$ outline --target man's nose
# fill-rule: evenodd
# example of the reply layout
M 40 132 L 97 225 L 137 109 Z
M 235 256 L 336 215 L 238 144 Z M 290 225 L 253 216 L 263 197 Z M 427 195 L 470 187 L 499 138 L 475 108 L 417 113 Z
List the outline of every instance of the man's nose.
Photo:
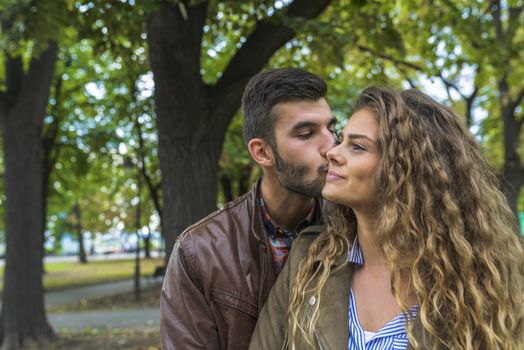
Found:
M 326 137 L 320 151 L 321 155 L 326 158 L 329 151 L 338 144 L 335 135 L 331 132 L 329 132 L 326 136 Z

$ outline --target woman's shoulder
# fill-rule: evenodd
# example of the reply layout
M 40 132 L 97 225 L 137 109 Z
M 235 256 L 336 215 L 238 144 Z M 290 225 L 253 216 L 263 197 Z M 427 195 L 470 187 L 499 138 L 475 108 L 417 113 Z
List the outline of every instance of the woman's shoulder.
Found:
M 308 248 L 312 243 L 325 229 L 325 225 L 312 225 L 305 228 L 301 231 L 299 235 L 293 243 L 292 250 L 301 251 L 305 250 L 304 253 L 306 253 Z
M 320 225 L 312 225 L 302 230 L 297 238 L 293 242 L 289 257 L 290 263 L 293 266 L 298 267 L 303 259 L 307 257 L 309 248 L 315 240 L 324 230 L 326 226 Z

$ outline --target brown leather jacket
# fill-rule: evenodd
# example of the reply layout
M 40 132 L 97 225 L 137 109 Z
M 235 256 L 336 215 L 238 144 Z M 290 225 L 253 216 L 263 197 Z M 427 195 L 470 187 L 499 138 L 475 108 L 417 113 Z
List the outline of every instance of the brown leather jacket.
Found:
M 163 350 L 178 349 L 247 349 L 254 328 L 259 314 L 276 279 L 276 275 L 273 268 L 270 248 L 257 200 L 258 182 L 250 192 L 231 202 L 187 229 L 179 238 L 176 243 L 168 265 L 161 295 L 161 317 L 160 332 Z M 319 213 L 313 222 L 321 220 Z

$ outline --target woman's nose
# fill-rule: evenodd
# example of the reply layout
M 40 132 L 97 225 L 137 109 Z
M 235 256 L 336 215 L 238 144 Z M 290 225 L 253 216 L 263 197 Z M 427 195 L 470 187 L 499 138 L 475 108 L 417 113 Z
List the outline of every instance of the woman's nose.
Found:
M 337 143 L 336 146 L 332 147 L 326 154 L 326 156 L 329 162 L 339 164 L 340 162 L 340 157 L 339 152 L 340 144 Z

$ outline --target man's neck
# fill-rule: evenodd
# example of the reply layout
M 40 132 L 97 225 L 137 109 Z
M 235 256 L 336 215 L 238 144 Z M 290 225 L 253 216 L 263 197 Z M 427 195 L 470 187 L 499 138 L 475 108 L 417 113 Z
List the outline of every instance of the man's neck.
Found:
M 268 213 L 275 222 L 280 226 L 289 230 L 294 230 L 300 222 L 308 213 L 314 203 L 314 199 L 303 195 L 292 192 L 282 187 L 276 179 L 269 176 L 263 176 L 260 186 L 261 195 L 264 201 Z

